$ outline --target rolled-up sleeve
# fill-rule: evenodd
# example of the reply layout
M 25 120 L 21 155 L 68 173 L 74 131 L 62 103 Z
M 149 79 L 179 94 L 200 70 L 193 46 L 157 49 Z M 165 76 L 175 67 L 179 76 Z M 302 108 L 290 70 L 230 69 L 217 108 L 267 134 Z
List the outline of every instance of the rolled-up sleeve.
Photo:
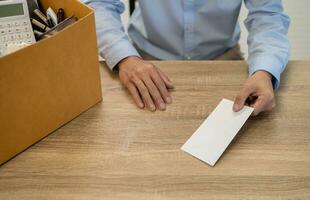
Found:
M 244 0 L 249 12 L 248 16 L 244 23 L 249 33 L 248 39 L 249 53 L 248 63 L 249 67 L 249 74 L 251 75 L 260 69 L 268 72 L 273 75 L 273 83 L 274 89 L 278 89 L 280 82 L 280 77 L 286 66 L 287 65 L 290 53 L 290 47 L 287 35 L 290 22 L 289 17 L 283 13 L 283 8 L 281 0 Z
M 129 56 L 136 56 L 141 57 L 131 43 L 128 36 L 125 32 L 124 28 L 121 22 L 120 14 L 124 12 L 124 4 L 118 0 L 82 0 L 84 3 L 94 9 L 95 13 L 96 23 L 97 41 L 98 45 L 99 53 L 106 61 L 107 64 L 111 70 L 115 69 L 115 66 L 123 59 Z

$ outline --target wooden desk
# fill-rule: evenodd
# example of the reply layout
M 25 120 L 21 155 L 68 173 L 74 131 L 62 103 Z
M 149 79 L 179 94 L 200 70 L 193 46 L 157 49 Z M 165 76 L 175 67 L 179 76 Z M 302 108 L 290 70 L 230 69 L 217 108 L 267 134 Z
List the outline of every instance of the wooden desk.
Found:
M 146 200 L 156 200 L 207 199 L 216 200 L 231 199 L 306 200 L 310 200 L 310 62 L 291 62 L 283 76 L 281 89 L 277 94 L 277 106 L 275 110 L 249 120 L 214 168 L 212 168 L 180 150 L 181 145 L 187 140 L 223 97 L 233 99 L 247 77 L 247 68 L 244 62 L 154 62 L 170 76 L 176 85 L 176 89 L 173 93 L 174 103 L 168 107 L 167 111 L 154 113 L 136 108 L 133 101 L 119 82 L 117 76 L 110 74 L 106 68 L 101 68 L 104 101 L 41 141 L 12 160 L 0 167 L 0 200 L 50 199 L 65 200 L 71 199 Z

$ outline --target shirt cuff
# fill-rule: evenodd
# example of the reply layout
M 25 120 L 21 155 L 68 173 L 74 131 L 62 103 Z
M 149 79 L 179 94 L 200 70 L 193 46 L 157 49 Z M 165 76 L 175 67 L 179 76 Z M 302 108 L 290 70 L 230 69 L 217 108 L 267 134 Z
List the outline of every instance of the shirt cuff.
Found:
M 106 62 L 108 66 L 112 71 L 116 71 L 117 69 L 116 65 L 123 59 L 130 56 L 136 56 L 141 58 L 141 57 L 137 51 L 133 46 L 128 40 L 123 40 L 118 42 L 116 42 L 118 43 L 112 46 L 114 47 L 110 47 L 109 50 L 104 53 L 100 52 L 100 55 L 105 58 Z
M 283 63 L 276 58 L 271 56 L 258 56 L 256 57 L 251 59 L 251 57 L 248 61 L 249 69 L 249 74 L 250 76 L 254 74 L 256 71 L 263 70 L 268 72 L 273 76 L 272 81 L 273 87 L 275 90 L 278 89 L 278 88 L 280 84 L 280 76 L 284 68 Z

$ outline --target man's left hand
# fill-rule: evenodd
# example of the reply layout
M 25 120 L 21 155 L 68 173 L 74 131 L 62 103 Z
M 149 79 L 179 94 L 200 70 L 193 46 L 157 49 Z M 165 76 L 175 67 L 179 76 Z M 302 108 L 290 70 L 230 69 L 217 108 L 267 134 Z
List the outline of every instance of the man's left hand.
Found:
M 253 115 L 255 116 L 264 111 L 268 111 L 275 107 L 275 100 L 273 87 L 272 82 L 272 75 L 265 71 L 260 70 L 256 72 L 250 77 L 249 77 L 244 86 L 237 97 L 235 99 L 233 110 L 236 112 L 240 111 L 244 106 L 245 105 L 247 105 L 253 107 L 254 109 Z

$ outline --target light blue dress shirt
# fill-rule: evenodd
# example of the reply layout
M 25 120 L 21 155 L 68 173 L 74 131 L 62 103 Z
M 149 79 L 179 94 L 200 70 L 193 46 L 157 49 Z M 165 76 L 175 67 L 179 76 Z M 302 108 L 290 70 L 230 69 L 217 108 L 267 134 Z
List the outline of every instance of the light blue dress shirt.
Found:
M 116 66 L 119 61 L 129 56 L 140 56 L 132 43 L 132 42 L 139 48 L 154 57 L 164 60 L 200 60 L 211 59 L 222 54 L 230 48 L 238 44 L 240 36 L 240 29 L 238 21 L 241 6 L 244 1 L 249 13 L 247 18 L 244 22 L 249 33 L 248 39 L 249 53 L 248 63 L 250 75 L 259 70 L 265 70 L 272 74 L 274 78 L 273 82 L 276 89 L 280 81 L 280 76 L 287 64 L 290 52 L 290 48 L 287 34 L 290 21 L 289 17 L 283 13 L 283 9 L 281 0 L 139 0 L 139 5 L 135 10 L 131 18 L 128 32 L 129 36 L 126 34 L 121 22 L 120 15 L 124 10 L 124 5 L 118 0 L 82 0 L 95 10 L 99 52 L 106 60 L 108 66 L 112 69 Z

